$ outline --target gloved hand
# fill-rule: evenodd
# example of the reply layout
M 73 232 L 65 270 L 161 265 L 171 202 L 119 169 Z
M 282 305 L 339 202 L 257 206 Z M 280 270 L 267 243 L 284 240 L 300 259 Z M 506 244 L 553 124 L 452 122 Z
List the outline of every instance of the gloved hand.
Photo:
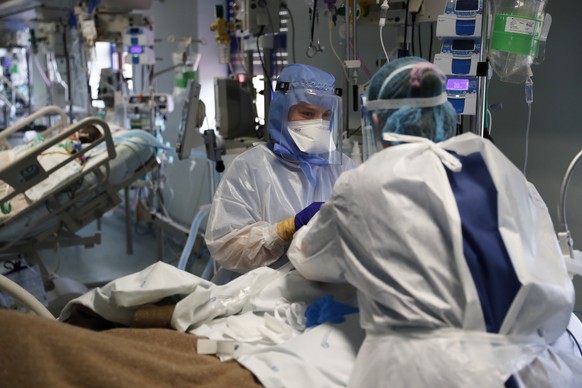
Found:
M 300 228 L 308 223 L 311 218 L 318 212 L 320 208 L 323 204 L 323 202 L 313 202 L 298 213 L 294 216 L 281 221 L 277 225 L 277 232 L 280 238 L 285 241 L 289 241 L 293 238 L 293 234 Z
M 332 295 L 328 295 L 321 298 L 312 303 L 305 311 L 306 322 L 305 326 L 310 327 L 318 325 L 325 322 L 340 323 L 345 321 L 345 315 L 359 312 L 359 308 L 346 305 L 342 303 L 334 301 Z
M 298 213 L 295 217 L 294 221 L 295 231 L 296 231 L 300 228 L 308 223 L 311 219 L 320 209 L 324 202 L 313 202 Z

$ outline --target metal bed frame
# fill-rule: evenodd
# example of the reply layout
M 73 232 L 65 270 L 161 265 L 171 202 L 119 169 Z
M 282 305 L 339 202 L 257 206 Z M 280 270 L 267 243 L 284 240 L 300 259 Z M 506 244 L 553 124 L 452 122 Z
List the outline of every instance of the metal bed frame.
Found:
M 0 133 L 0 142 L 5 141 L 6 137 L 44 115 L 57 113 L 61 117 L 61 121 L 40 134 L 48 139 L 19 155 L 15 161 L 7 166 L 0 166 L 0 178 L 15 190 L 0 198 L 0 203 L 7 203 L 12 198 L 48 178 L 50 174 L 71 163 L 77 163 L 76 159 L 103 143 L 107 150 L 90 158 L 79 172 L 72 175 L 21 211 L 3 222 L 0 229 L 9 227 L 22 217 L 41 207 L 45 207 L 51 211 L 34 221 L 14 240 L 0 242 L 0 255 L 29 253 L 57 246 L 83 245 L 90 246 L 101 242 L 100 233 L 87 237 L 79 237 L 74 233 L 99 217 L 122 202 L 117 192 L 123 188 L 157 166 L 158 162 L 153 158 L 146 163 L 127 180 L 116 184 L 108 182 L 110 171 L 109 162 L 116 157 L 115 147 L 109 125 L 104 121 L 96 117 L 88 117 L 55 134 L 53 133 L 62 127 L 67 118 L 59 107 L 46 107 L 14 126 Z M 88 125 L 94 125 L 102 129 L 103 136 L 57 165 L 47 170 L 43 168 L 38 159 L 42 152 L 59 143 Z M 48 223 L 50 225 L 34 236 L 35 229 Z M 87 182 L 87 177 L 92 177 L 91 183 L 82 186 L 82 182 Z

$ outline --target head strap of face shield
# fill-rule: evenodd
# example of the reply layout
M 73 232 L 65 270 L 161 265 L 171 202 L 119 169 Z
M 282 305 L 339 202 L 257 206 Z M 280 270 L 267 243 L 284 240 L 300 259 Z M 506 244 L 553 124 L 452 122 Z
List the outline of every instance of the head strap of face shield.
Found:
M 382 99 L 369 101 L 363 97 L 363 105 L 367 112 L 368 111 L 383 110 L 398 109 L 404 106 L 410 106 L 422 108 L 435 107 L 448 102 L 447 93 L 443 91 L 439 96 L 422 98 L 417 97 L 413 98 L 393 99 Z
M 298 89 L 314 89 L 320 91 L 327 92 L 332 90 L 332 88 L 326 87 L 323 89 L 317 85 L 300 84 L 282 81 L 278 81 L 276 85 L 275 91 L 279 91 L 286 92 L 291 88 Z M 343 92 L 344 91 L 340 88 L 333 89 L 333 94 L 337 96 L 342 96 Z

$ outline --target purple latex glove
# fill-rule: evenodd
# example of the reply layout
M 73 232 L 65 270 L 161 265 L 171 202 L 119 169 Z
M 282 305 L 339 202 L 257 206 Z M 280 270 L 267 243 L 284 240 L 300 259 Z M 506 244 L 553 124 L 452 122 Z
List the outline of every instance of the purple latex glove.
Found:
M 298 229 L 307 224 L 313 216 L 317 213 L 324 202 L 313 202 L 298 213 L 297 214 L 294 221 L 295 231 L 300 230 Z

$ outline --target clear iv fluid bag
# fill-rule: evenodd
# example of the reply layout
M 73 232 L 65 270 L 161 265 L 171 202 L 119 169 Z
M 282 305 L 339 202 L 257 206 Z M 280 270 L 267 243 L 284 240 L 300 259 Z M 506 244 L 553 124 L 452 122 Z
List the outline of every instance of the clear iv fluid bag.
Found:
M 523 83 L 532 75 L 531 68 L 532 63 L 538 63 L 544 58 L 539 56 L 545 49 L 545 38 L 548 33 L 542 34 L 544 24 L 546 0 L 493 0 L 493 25 L 489 56 L 493 69 L 503 82 Z

